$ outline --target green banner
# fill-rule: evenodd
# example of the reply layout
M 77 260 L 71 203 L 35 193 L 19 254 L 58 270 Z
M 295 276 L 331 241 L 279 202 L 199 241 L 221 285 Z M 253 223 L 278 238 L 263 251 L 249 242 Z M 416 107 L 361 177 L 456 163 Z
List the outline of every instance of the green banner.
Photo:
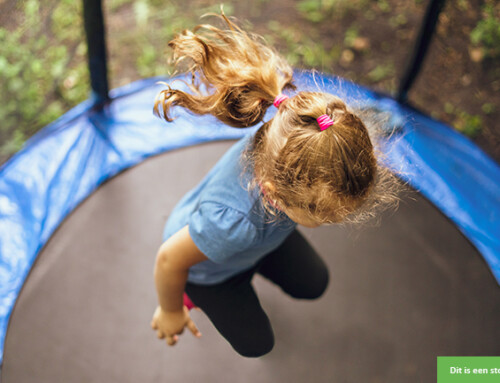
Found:
M 437 383 L 500 383 L 500 357 L 480 356 L 437 356 Z

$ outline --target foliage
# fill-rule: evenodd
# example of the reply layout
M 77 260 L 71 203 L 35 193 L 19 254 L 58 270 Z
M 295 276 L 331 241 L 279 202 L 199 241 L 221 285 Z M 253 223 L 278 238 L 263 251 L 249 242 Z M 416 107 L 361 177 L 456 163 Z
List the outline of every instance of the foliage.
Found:
M 297 28 L 285 26 L 276 21 L 269 21 L 268 26 L 269 30 L 274 33 L 265 36 L 266 40 L 273 45 L 279 45 L 284 42 L 283 53 L 290 64 L 294 66 L 299 66 L 313 68 L 321 70 L 329 70 L 332 66 L 335 60 L 338 60 L 340 56 L 340 48 L 334 46 L 331 50 L 326 50 L 323 45 L 318 43 L 318 37 L 314 35 L 308 35 L 303 33 Z
M 20 148 L 25 140 L 35 132 L 87 97 L 89 88 L 82 20 L 82 1 L 64 0 L 26 0 L 17 2 L 18 8 L 6 25 L 0 27 L 0 85 L 3 91 L 0 95 L 0 162 Z M 381 41 L 365 23 L 382 27 L 385 21 L 390 31 L 415 29 L 415 16 L 401 8 L 401 2 L 389 0 L 301 0 L 293 3 L 295 8 L 285 10 L 297 23 L 279 22 L 279 15 L 264 14 L 270 0 L 259 0 L 254 2 L 224 4 L 224 12 L 229 16 L 234 13 L 232 4 L 239 9 L 238 17 L 240 21 L 253 18 L 268 42 L 279 49 L 292 65 L 326 71 L 336 70 L 338 74 L 369 84 L 382 85 L 387 91 L 395 81 L 397 61 L 393 60 L 394 40 Z M 107 0 L 103 2 L 106 16 L 111 87 L 119 86 L 139 78 L 170 74 L 173 69 L 164 57 L 168 41 L 179 31 L 207 21 L 199 17 L 209 12 L 219 13 L 221 3 L 214 0 L 196 0 L 184 2 L 169 0 Z M 500 58 L 500 33 L 499 4 L 494 0 L 484 0 L 479 20 L 469 35 L 471 44 L 486 57 Z M 481 97 L 479 110 L 469 109 L 470 114 L 455 107 L 445 107 L 447 118 L 466 134 L 474 135 L 498 112 L 495 100 Z M 464 13 L 476 10 L 480 7 L 467 0 L 457 0 L 456 7 Z M 423 8 L 428 1 L 414 0 L 409 9 Z M 386 54 L 383 58 L 376 58 L 376 51 Z M 245 30 L 253 30 L 253 25 L 244 25 Z
M 489 1 L 482 7 L 482 17 L 470 34 L 470 39 L 473 44 L 477 46 L 481 46 L 485 49 L 485 53 L 487 57 L 495 58 L 500 57 L 500 5 L 494 1 Z
M 10 27 L 0 27 L 0 85 L 4 91 L 0 95 L 0 163 L 21 148 L 25 140 L 41 128 L 56 119 L 67 110 L 88 97 L 89 85 L 82 20 L 82 1 L 54 0 L 50 3 L 42 3 L 36 0 L 27 0 L 23 3 L 19 19 Z M 140 77 L 147 77 L 165 74 L 170 68 L 161 57 L 167 43 L 178 30 L 191 27 L 198 23 L 202 14 L 220 11 L 220 4 L 199 7 L 194 11 L 171 2 L 160 0 L 110 0 L 104 3 L 108 12 L 117 12 L 126 8 L 132 8 L 136 28 L 129 28 L 110 44 L 130 51 L 130 57 L 135 57 L 135 67 Z M 232 15 L 232 6 L 225 5 L 224 12 L 228 15 Z M 123 65 L 110 60 L 110 72 L 114 73 L 112 65 Z
M 309 21 L 317 23 L 322 21 L 326 18 L 328 14 L 332 9 L 336 2 L 335 0 L 322 1 L 320 0 L 301 0 L 297 5 L 298 11 Z
M 111 0 L 107 5 L 108 9 L 118 11 L 121 6 L 132 5 L 135 28 L 129 28 L 121 32 L 109 45 L 113 47 L 127 47 L 131 52 L 130 56 L 135 58 L 135 67 L 140 77 L 149 77 L 162 75 L 172 72 L 173 67 L 162 58 L 166 45 L 180 30 L 191 28 L 205 20 L 200 17 L 209 13 L 219 13 L 221 5 L 217 4 L 202 6 L 194 8 L 186 7 L 177 2 L 160 0 Z M 223 9 L 226 16 L 231 16 L 234 8 L 229 4 L 224 4 Z
M 372 81 L 376 83 L 381 81 L 389 77 L 394 75 L 395 71 L 394 65 L 391 63 L 386 63 L 388 64 L 384 64 L 378 65 L 372 70 L 368 73 L 368 78 Z
M 50 14 L 44 15 L 41 11 L 37 0 L 27 0 L 23 5 L 22 19 L 15 29 L 0 27 L 0 86 L 4 91 L 0 93 L 0 157 L 3 158 L 10 155 L 19 149 L 27 138 L 40 128 L 57 118 L 68 108 L 85 99 L 88 89 L 84 60 L 72 60 L 77 56 L 85 56 L 85 46 L 80 44 L 81 14 L 81 2 L 59 1 Z
M 472 115 L 464 111 L 459 111 L 456 119 L 454 123 L 455 128 L 470 137 L 476 137 L 483 128 L 483 118 L 479 115 Z
M 346 31 L 344 37 L 344 44 L 348 47 L 352 48 L 354 45 L 355 40 L 359 37 L 359 28 L 355 25 L 351 25 Z
M 369 0 L 302 0 L 297 3 L 297 9 L 304 18 L 314 23 L 318 23 L 331 18 L 341 18 L 348 12 L 352 10 L 363 10 L 369 2 Z M 386 0 L 377 0 L 385 4 Z
M 468 136 L 472 138 L 477 136 L 483 128 L 484 124 L 483 119 L 480 115 L 471 114 L 455 106 L 448 102 L 447 101 L 444 105 L 445 112 L 453 117 L 453 126 L 459 131 Z M 488 112 L 492 112 L 494 107 L 490 104 L 485 104 L 485 108 L 486 108 Z

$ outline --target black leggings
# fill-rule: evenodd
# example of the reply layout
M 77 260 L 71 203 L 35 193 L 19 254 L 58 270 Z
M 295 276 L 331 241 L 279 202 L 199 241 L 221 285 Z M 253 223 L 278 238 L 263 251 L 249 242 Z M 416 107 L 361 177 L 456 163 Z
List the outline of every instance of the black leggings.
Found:
M 219 284 L 206 286 L 187 283 L 186 292 L 195 305 L 201 308 L 209 318 L 217 329 L 239 354 L 248 357 L 259 357 L 271 351 L 274 345 L 274 337 L 272 327 L 266 314 L 262 308 L 251 284 L 252 277 L 257 272 L 277 285 L 290 296 L 303 299 L 315 299 L 321 296 L 326 289 L 328 282 L 328 271 L 323 261 L 301 234 L 296 229 L 285 241 L 281 246 L 266 256 L 253 268 L 237 275 Z

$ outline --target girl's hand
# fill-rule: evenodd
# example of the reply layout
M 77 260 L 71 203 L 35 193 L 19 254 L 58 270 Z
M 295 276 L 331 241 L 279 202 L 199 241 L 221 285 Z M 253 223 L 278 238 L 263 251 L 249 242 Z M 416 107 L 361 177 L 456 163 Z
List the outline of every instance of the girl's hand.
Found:
M 153 316 L 151 325 L 154 330 L 157 330 L 158 339 L 164 339 L 165 337 L 168 345 L 172 346 L 176 344 L 178 340 L 178 335 L 183 333 L 185 326 L 197 337 L 201 337 L 201 333 L 189 316 L 189 310 L 184 306 L 182 310 L 174 312 L 166 312 L 162 310 L 160 306 L 158 306 Z

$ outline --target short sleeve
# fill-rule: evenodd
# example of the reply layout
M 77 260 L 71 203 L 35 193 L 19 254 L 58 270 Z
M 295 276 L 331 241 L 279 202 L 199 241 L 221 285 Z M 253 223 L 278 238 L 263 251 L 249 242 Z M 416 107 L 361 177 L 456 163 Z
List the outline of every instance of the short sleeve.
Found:
M 246 250 L 253 246 L 257 238 L 257 230 L 254 224 L 242 213 L 235 209 L 216 202 L 206 201 L 201 204 L 191 215 L 188 222 L 190 236 L 198 248 L 202 252 L 212 261 L 216 263 L 224 263 L 233 256 Z

